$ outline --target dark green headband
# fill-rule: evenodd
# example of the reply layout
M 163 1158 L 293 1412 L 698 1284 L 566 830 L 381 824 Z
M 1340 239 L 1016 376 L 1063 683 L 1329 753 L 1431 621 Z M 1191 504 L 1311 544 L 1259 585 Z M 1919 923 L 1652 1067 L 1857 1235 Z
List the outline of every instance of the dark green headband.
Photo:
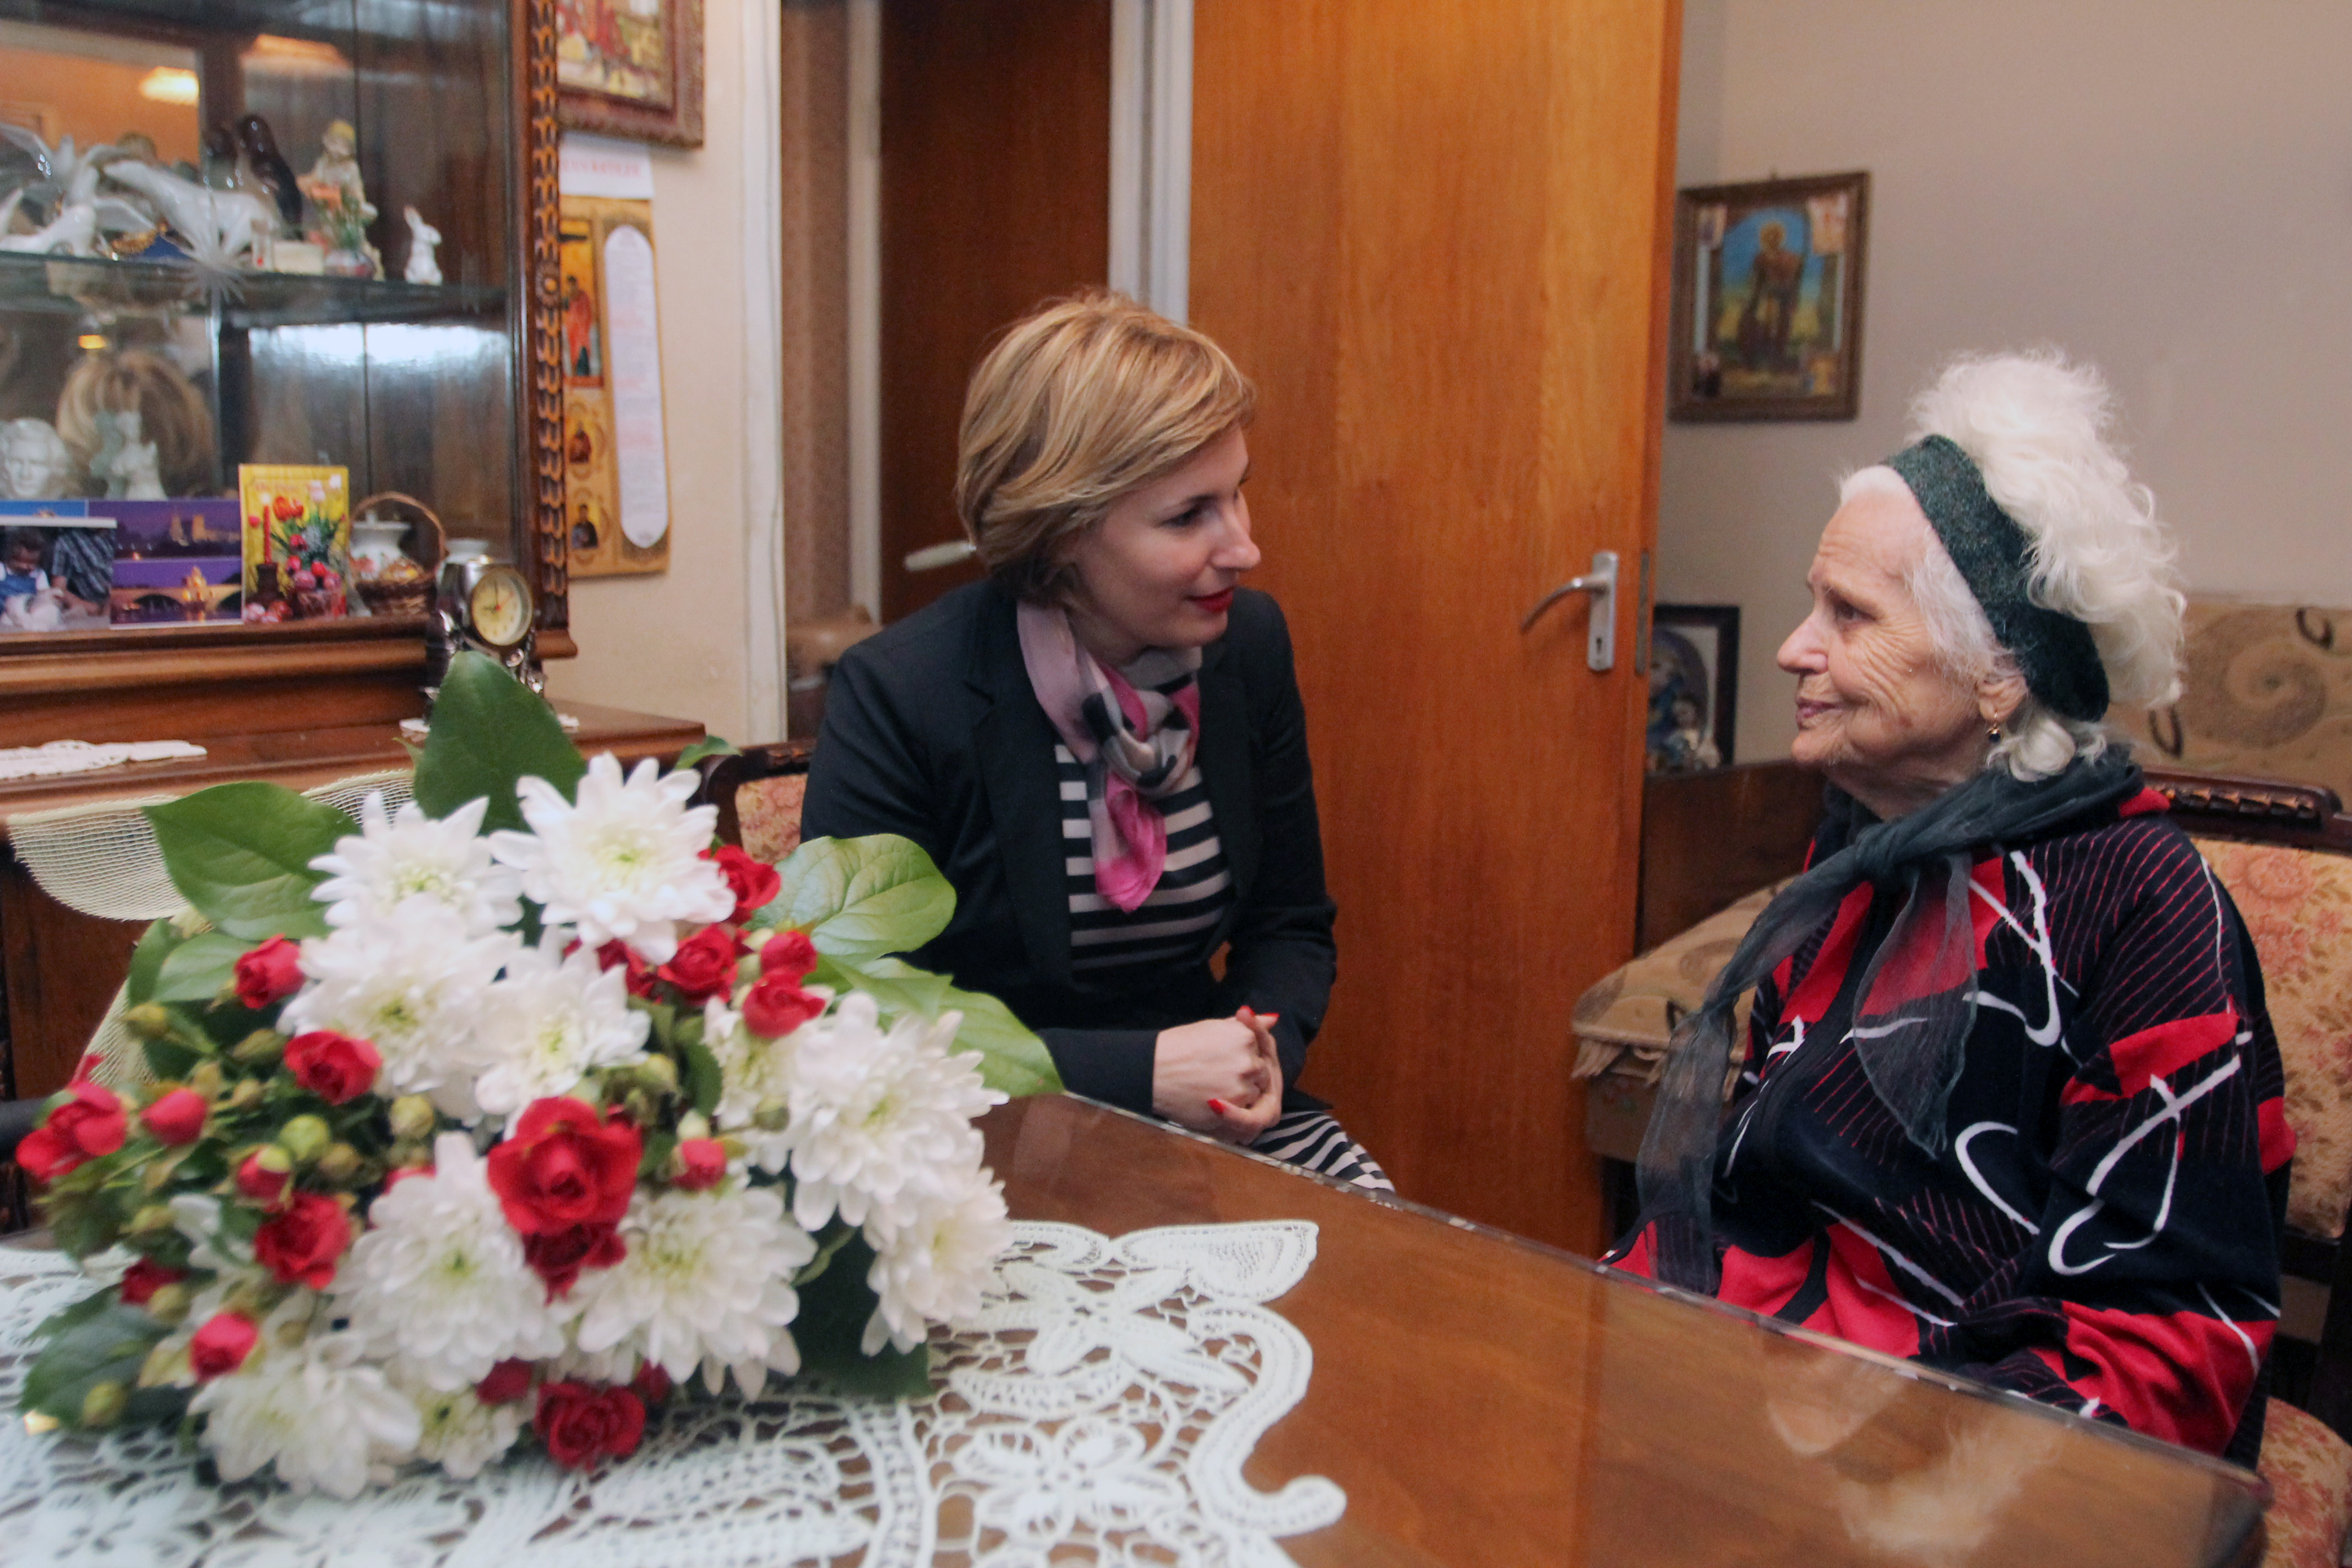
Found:
M 1977 465 L 1959 446 L 1943 436 L 1930 436 L 1884 461 L 1903 479 L 1985 614 L 1999 642 L 2017 658 L 2031 692 L 2045 706 L 2068 718 L 2095 722 L 2104 716 L 2111 700 L 2107 677 L 2087 624 L 2035 604 L 2027 596 L 2029 542 L 2023 530 L 1991 497 Z

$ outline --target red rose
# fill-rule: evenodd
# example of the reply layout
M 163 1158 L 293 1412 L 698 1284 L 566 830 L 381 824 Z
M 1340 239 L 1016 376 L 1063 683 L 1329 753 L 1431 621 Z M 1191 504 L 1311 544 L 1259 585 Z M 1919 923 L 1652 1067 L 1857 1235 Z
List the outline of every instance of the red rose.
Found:
M 16 1162 L 37 1181 L 47 1184 L 61 1178 L 90 1159 L 112 1153 L 121 1148 L 128 1134 L 128 1121 L 121 1100 L 111 1090 L 81 1078 L 68 1085 L 67 1099 L 48 1110 L 40 1126 L 19 1142 Z
M 279 1285 L 306 1284 L 315 1289 L 325 1289 L 332 1281 L 338 1261 L 352 1239 L 350 1218 L 340 1205 L 320 1194 L 295 1194 L 286 1209 L 262 1224 L 254 1238 L 255 1261 L 269 1268 Z
M 761 862 L 738 847 L 727 846 L 702 852 L 702 858 L 716 863 L 738 900 L 730 920 L 739 923 L 776 898 L 781 890 L 781 878 L 774 866 Z
M 760 965 L 764 975 L 781 977 L 797 985 L 816 966 L 819 955 L 809 935 L 798 930 L 787 930 L 771 938 L 760 951 Z
M 597 950 L 598 963 L 603 971 L 624 966 L 625 988 L 630 994 L 649 1000 L 658 999 L 654 969 L 628 949 L 625 943 L 616 939 L 608 942 Z
M 574 1098 L 547 1098 L 530 1103 L 508 1135 L 488 1153 L 487 1176 L 510 1225 L 526 1237 L 550 1235 L 581 1225 L 612 1226 L 623 1218 L 634 1188 L 643 1150 L 639 1130 L 618 1117 L 608 1121 L 596 1108 Z
M 121 1299 L 124 1305 L 143 1306 L 163 1286 L 183 1281 L 188 1277 L 185 1271 L 161 1265 L 149 1258 L 140 1258 L 127 1269 L 121 1282 Z
M 199 1380 L 207 1380 L 238 1369 L 257 1341 L 258 1328 L 252 1320 L 239 1313 L 226 1311 L 217 1313 L 197 1329 L 189 1344 L 191 1367 Z
M 667 1401 L 672 1390 L 673 1381 L 667 1370 L 657 1363 L 648 1361 L 642 1363 L 630 1386 L 647 1405 L 659 1405 Z
M 646 1416 L 644 1404 L 636 1394 L 626 1388 L 596 1388 L 582 1382 L 563 1381 L 540 1386 L 534 1426 L 552 1460 L 566 1468 L 585 1468 L 603 1457 L 622 1458 L 633 1452 L 641 1440 Z
M 679 991 L 686 1001 L 698 1004 L 732 993 L 737 960 L 746 949 L 733 927 L 714 924 L 707 927 L 679 945 L 671 960 L 659 967 L 655 973 Z
M 796 981 L 787 979 L 782 974 L 771 974 L 757 982 L 747 994 L 742 1007 L 743 1021 L 752 1033 L 768 1038 L 788 1035 L 824 1011 L 824 1000 L 800 989 Z
M 372 1089 L 383 1064 L 380 1054 L 372 1043 L 323 1029 L 295 1036 L 286 1046 L 284 1061 L 300 1086 L 331 1103 L 338 1106 Z
M 146 1108 L 141 1114 L 141 1121 L 150 1134 L 164 1144 L 173 1146 L 187 1144 L 201 1135 L 209 1107 L 204 1096 L 194 1089 L 183 1087 L 166 1093 Z
M 239 1001 L 248 1009 L 260 1009 L 289 996 L 299 988 L 304 979 L 299 967 L 299 944 L 282 935 L 275 936 L 237 958 L 235 967 L 235 986 Z
M 476 1397 L 485 1405 L 505 1404 L 520 1397 L 530 1389 L 533 1365 L 526 1360 L 509 1358 L 498 1363 L 475 1387 Z
M 688 1191 L 698 1191 L 716 1186 L 726 1176 L 727 1156 L 723 1146 L 715 1139 L 682 1140 L 677 1150 L 682 1169 L 672 1180 L 672 1186 Z
M 273 1146 L 254 1152 L 241 1163 L 235 1176 L 239 1194 L 249 1201 L 266 1209 L 276 1210 L 285 1205 L 291 1184 L 291 1163 L 284 1152 Z
M 626 1251 L 614 1225 L 580 1225 L 551 1234 L 524 1237 L 525 1262 L 544 1280 L 549 1302 L 567 1296 L 583 1268 L 609 1268 L 625 1258 Z

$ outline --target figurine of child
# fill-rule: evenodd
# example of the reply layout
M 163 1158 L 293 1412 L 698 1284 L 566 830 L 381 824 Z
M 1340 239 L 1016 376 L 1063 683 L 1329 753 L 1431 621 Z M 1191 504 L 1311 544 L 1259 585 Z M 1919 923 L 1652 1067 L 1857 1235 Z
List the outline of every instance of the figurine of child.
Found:
M 332 121 L 322 134 L 322 151 L 308 177 L 310 183 L 333 189 L 341 195 L 348 211 L 357 214 L 362 224 L 373 220 L 377 210 L 367 202 L 362 172 L 356 159 L 356 132 L 347 121 Z
M 436 256 L 436 248 L 442 240 L 440 230 L 425 222 L 414 205 L 404 208 L 404 216 L 413 236 L 404 272 L 405 280 L 411 284 L 437 285 L 445 281 Z

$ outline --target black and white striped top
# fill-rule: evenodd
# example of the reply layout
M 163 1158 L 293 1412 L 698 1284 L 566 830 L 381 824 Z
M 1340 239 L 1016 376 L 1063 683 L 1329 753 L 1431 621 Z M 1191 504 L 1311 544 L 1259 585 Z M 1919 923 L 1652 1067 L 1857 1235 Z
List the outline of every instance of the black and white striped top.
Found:
M 1097 892 L 1084 766 L 1063 743 L 1055 746 L 1075 971 L 1097 971 L 1134 964 L 1205 960 L 1212 934 L 1234 895 L 1226 859 L 1214 825 L 1208 793 L 1196 764 L 1189 768 L 1174 792 L 1160 799 L 1167 828 L 1167 855 L 1161 878 L 1145 901 L 1131 912 L 1123 911 Z

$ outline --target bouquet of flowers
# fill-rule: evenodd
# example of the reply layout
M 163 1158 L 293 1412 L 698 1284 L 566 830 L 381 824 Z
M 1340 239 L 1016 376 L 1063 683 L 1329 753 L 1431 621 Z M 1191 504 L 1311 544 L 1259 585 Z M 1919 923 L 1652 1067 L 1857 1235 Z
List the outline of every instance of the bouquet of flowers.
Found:
M 79 1074 L 19 1151 L 58 1240 L 103 1288 L 50 1318 L 22 1401 L 35 1429 L 181 1422 L 231 1481 L 258 1473 L 348 1498 L 415 1459 L 468 1477 L 531 1434 L 557 1462 L 582 1467 L 635 1448 L 651 1405 L 676 1396 L 758 1395 L 772 1376 L 814 1371 L 856 1390 L 924 1390 L 929 1325 L 970 1315 L 1010 1229 L 972 1119 L 1007 1096 L 1058 1087 L 1042 1045 L 1000 1005 L 892 959 L 943 927 L 954 896 L 920 849 L 902 839 L 811 840 L 776 868 L 709 845 L 714 809 L 688 806 L 696 774 L 581 759 L 545 705 L 478 654 L 454 660 L 415 772 L 415 805 L 348 815 L 270 784 L 230 784 L 149 811 L 168 868 L 193 912 L 152 926 L 137 947 L 125 1000 L 155 1081 L 117 1091 Z

